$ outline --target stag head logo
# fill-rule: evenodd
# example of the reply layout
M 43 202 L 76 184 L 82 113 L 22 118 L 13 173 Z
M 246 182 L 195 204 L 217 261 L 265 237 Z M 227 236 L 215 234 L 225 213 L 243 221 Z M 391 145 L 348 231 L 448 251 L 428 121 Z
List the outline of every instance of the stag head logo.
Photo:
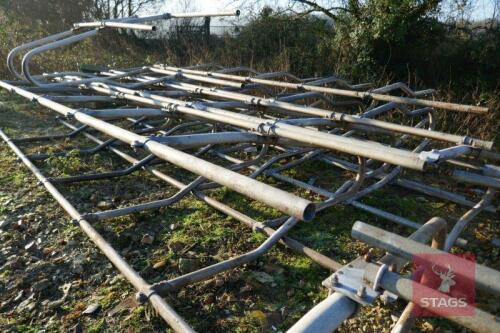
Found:
M 412 297 L 412 301 L 418 305 L 414 307 L 413 315 L 417 317 L 422 317 L 437 316 L 436 312 L 441 316 L 476 316 L 475 299 L 475 279 L 476 269 L 474 257 L 469 255 L 465 257 L 448 253 L 419 253 L 413 257 L 414 271 L 412 275 L 413 280 Z
M 432 266 L 432 270 L 436 275 L 440 277 L 441 281 L 440 285 L 438 289 L 440 292 L 445 293 L 449 293 L 452 286 L 453 286 L 457 283 L 452 279 L 456 276 L 448 263 L 447 267 L 447 271 L 445 272 L 441 272 L 436 268 L 436 264 Z

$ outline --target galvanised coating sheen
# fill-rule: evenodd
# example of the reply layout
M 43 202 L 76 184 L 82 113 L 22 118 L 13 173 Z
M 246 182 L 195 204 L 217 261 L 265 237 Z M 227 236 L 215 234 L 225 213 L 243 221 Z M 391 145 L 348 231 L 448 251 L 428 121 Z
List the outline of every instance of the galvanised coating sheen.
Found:
M 444 316 L 464 327 L 468 328 L 475 332 L 486 333 L 496 332 L 500 331 L 500 324 L 495 316 L 479 309 L 467 303 L 463 311 L 470 311 L 475 314 L 472 316 L 449 316 L 446 307 L 437 307 L 430 309 L 434 314 Z M 408 301 L 414 301 L 413 289 L 417 283 L 412 279 L 392 272 L 385 272 L 380 279 L 379 283 L 380 287 L 395 294 Z M 433 298 L 448 300 L 453 297 L 421 284 L 418 285 L 419 291 L 426 295 Z M 370 283 L 374 282 L 380 269 L 379 265 L 368 263 L 366 270 L 365 277 Z M 419 303 L 420 306 L 426 306 L 422 303 Z
M 287 72 L 259 73 L 248 67 L 222 68 L 215 65 L 201 65 L 185 68 L 157 65 L 126 69 L 94 69 L 90 72 L 71 71 L 32 75 L 29 66 L 36 55 L 92 37 L 104 28 L 155 29 L 149 22 L 176 18 L 239 15 L 238 12 L 167 14 L 74 24 L 71 30 L 22 45 L 12 50 L 7 59 L 8 67 L 18 81 L 0 81 L 0 87 L 59 113 L 58 121 L 72 132 L 33 137 L 10 138 L 0 130 L 2 138 L 103 253 L 136 288 L 138 301 L 149 302 L 176 332 L 193 332 L 192 328 L 159 296 L 253 261 L 265 254 L 276 244 L 280 243 L 308 257 L 325 269 L 325 277 L 344 266 L 286 235 L 301 220 L 312 221 L 316 214 L 341 202 L 384 219 L 417 230 L 406 238 L 360 223 L 354 225 L 353 236 L 392 252 L 377 261 L 391 267 L 392 274 L 380 275 L 381 266 L 365 257 L 365 274 L 371 282 L 381 276 L 380 286 L 408 300 L 408 289 L 394 288 L 388 281 L 406 284 L 405 278 L 396 274 L 408 261 L 414 250 L 449 251 L 452 246 L 467 248 L 467 239 L 462 235 L 481 212 L 496 212 L 495 189 L 499 188 L 499 167 L 493 164 L 500 159 L 491 141 L 434 130 L 440 115 L 434 108 L 483 114 L 487 108 L 422 99 L 434 90 L 414 91 L 401 82 L 375 88 L 368 84 L 352 84 L 334 76 L 301 79 Z M 191 195 L 218 211 L 239 221 L 253 230 L 266 234 L 268 238 L 254 250 L 171 279 L 148 285 L 89 224 L 137 212 L 167 207 Z M 81 182 L 109 180 L 138 172 L 144 170 L 178 191 L 157 200 L 103 211 L 78 212 L 56 187 Z M 123 169 L 62 177 L 46 177 L 32 162 L 45 163 L 53 156 L 65 158 L 69 152 L 24 154 L 22 144 L 83 138 L 97 145 L 76 149 L 83 157 L 110 152 L 131 164 Z M 394 185 L 470 208 L 455 224 L 447 236 L 446 220 L 434 218 L 423 224 L 367 204 L 361 200 L 364 196 Z M 357 311 L 359 299 L 350 298 L 339 289 L 299 320 L 289 332 L 330 332 Z M 283 213 L 282 217 L 260 222 L 209 195 L 211 190 L 223 187 L 270 206 Z M 324 172 L 347 171 L 350 175 L 336 190 L 324 185 L 324 178 L 298 179 L 285 172 L 300 168 L 312 161 L 328 165 Z M 475 186 L 482 197 L 477 203 L 465 194 L 454 193 L 429 184 L 427 178 L 453 184 Z M 152 166 L 167 162 L 199 176 L 187 184 Z M 482 265 L 475 281 L 479 288 L 498 293 L 494 283 L 499 273 Z M 452 320 L 471 329 L 492 329 L 491 315 L 478 310 L 479 316 L 470 320 Z M 414 304 L 410 302 L 398 322 L 397 332 L 410 329 L 414 321 L 410 314 Z M 266 183 L 271 178 L 294 189 L 294 194 Z M 22 73 L 15 72 L 14 59 L 23 51 Z M 395 110 L 402 112 L 401 123 L 387 120 Z M 428 175 L 418 182 L 414 177 L 419 174 Z M 94 102 L 100 102 L 100 109 L 92 108 Z M 433 248 L 420 244 L 432 241 Z M 389 94 L 400 91 L 405 97 Z M 221 160 L 224 166 L 214 163 Z
M 212 107 L 205 107 L 201 110 L 189 103 L 144 92 L 135 92 L 128 89 L 112 86 L 92 84 L 90 88 L 98 92 L 152 106 L 159 106 L 167 110 L 173 109 L 173 111 L 178 112 L 200 119 L 232 125 L 263 134 L 270 134 L 300 142 L 308 145 L 337 150 L 351 154 L 374 159 L 422 171 L 426 165 L 426 161 L 420 159 L 418 155 L 407 151 L 390 147 L 373 142 L 357 140 L 336 135 L 312 130 L 276 121 L 268 121 L 264 119 L 240 114 Z
M 146 149 L 159 158 L 184 168 L 207 178 L 247 196 L 267 204 L 285 213 L 306 221 L 312 220 L 315 215 L 315 205 L 309 201 L 244 176 L 196 157 L 157 142 L 147 137 L 139 135 L 93 117 L 17 87 L 5 83 L 0 81 L 0 86 L 10 91 L 15 92 L 28 99 L 32 100 L 57 112 L 66 117 L 71 117 L 80 122 L 130 145 Z
M 320 303 L 312 309 L 287 332 L 302 333 L 321 333 L 332 332 L 344 321 L 353 315 L 358 309 L 356 301 L 335 290 L 325 301 Z M 424 224 L 407 238 L 420 243 L 426 243 L 432 240 L 433 244 L 443 240 L 446 232 L 446 221 L 440 218 L 432 218 Z M 394 271 L 400 270 L 408 260 L 389 254 L 380 259 L 380 262 L 395 267 Z M 323 325 L 318 325 L 317 320 L 335 313 L 334 317 L 324 321 Z M 360 260 L 361 258 L 355 259 Z
M 89 222 L 85 220 L 79 212 L 64 197 L 47 179 L 40 171 L 12 141 L 4 132 L 0 130 L 0 136 L 21 160 L 33 173 L 44 186 L 50 194 L 54 197 L 73 220 L 76 221 L 82 230 L 96 245 L 103 253 L 140 293 L 148 295 L 149 300 L 153 306 L 163 319 L 177 332 L 195 332 L 163 299 L 150 290 L 150 286 L 139 275 L 93 227 Z
M 329 94 L 362 99 L 371 98 L 379 101 L 392 102 L 403 104 L 418 106 L 426 106 L 440 109 L 444 109 L 453 111 L 477 113 L 487 113 L 489 108 L 475 106 L 419 99 L 394 96 L 368 92 L 363 92 L 332 88 L 319 87 L 301 83 L 297 84 L 256 78 L 224 74 L 220 73 L 206 72 L 199 71 L 174 67 L 159 67 L 162 69 L 173 70 L 181 73 L 190 73 L 221 78 L 243 82 L 260 84 L 270 86 L 319 92 Z
M 429 247 L 413 240 L 405 238 L 374 226 L 359 221 L 354 224 L 351 235 L 355 238 L 361 240 L 373 246 L 384 249 L 391 253 L 404 258 L 409 261 L 415 256 L 422 253 L 426 253 L 440 255 L 447 253 L 441 250 Z M 479 264 L 475 264 L 476 269 L 475 280 L 477 288 L 492 294 L 500 295 L 500 287 L 497 282 L 500 281 L 500 272 Z

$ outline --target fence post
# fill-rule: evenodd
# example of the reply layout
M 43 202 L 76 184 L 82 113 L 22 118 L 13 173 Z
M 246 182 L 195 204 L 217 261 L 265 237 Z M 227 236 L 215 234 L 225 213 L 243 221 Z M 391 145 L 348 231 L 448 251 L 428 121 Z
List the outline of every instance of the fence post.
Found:
M 210 26 L 211 18 L 209 17 L 205 17 L 204 20 L 204 34 L 205 42 L 207 46 L 209 45 L 210 37 Z

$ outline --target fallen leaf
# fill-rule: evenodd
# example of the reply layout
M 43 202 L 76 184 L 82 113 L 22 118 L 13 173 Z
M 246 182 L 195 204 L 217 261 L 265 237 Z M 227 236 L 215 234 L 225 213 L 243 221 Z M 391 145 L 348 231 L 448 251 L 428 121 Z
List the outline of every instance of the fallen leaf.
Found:
M 92 315 L 96 313 L 100 310 L 100 305 L 98 303 L 95 303 L 88 305 L 86 309 L 81 313 L 84 315 Z

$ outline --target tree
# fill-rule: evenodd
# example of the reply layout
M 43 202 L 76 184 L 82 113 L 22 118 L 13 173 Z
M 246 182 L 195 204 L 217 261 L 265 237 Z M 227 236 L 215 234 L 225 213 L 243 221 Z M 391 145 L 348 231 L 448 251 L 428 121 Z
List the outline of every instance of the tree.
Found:
M 154 7 L 158 5 L 164 1 L 158 0 L 92 0 L 93 4 L 91 11 L 93 16 L 100 19 L 107 18 L 116 18 L 132 16 L 136 14 L 142 10 L 146 8 L 150 8 Z
M 63 0 L 0 0 L 0 7 L 3 7 L 8 15 L 16 19 L 29 23 L 41 24 L 49 30 L 62 30 L 68 28 L 73 23 L 88 20 L 128 17 L 134 15 L 145 9 L 150 9 L 160 4 L 162 0 L 77 0 L 73 1 Z
M 377 68 L 401 62 L 411 56 L 408 52 L 412 52 L 416 49 L 416 45 L 424 45 L 429 46 L 437 36 L 436 31 L 433 32 L 442 0 L 351 0 L 329 1 L 301 0 L 289 0 L 289 8 L 298 13 L 320 13 L 333 20 L 335 28 L 334 36 L 332 42 L 335 46 L 334 58 L 354 75 L 366 72 L 372 72 Z
M 89 11 L 91 4 L 93 0 L 79 0 L 75 1 L 59 0 L 53 0 L 49 1 L 43 0 L 0 0 L 0 7 L 3 7 L 8 16 L 24 23 L 32 25 L 34 24 L 41 25 L 50 30 L 58 31 L 69 28 L 72 23 L 78 22 L 90 18 Z

